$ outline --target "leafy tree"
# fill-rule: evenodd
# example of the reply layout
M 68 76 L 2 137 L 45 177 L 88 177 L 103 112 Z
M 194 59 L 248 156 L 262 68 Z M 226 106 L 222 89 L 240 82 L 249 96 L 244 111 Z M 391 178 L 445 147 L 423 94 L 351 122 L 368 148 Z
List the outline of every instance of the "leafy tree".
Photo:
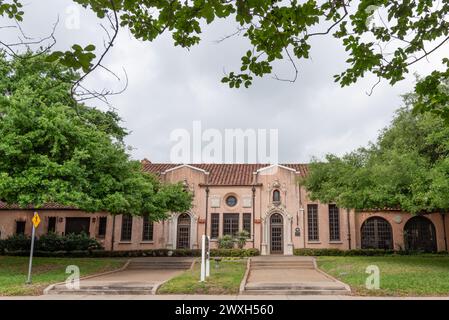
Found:
M 396 116 L 391 125 L 382 131 L 376 143 L 340 157 L 328 155 L 325 162 L 314 161 L 310 166 L 310 173 L 308 177 L 301 181 L 309 191 L 312 199 L 318 199 L 325 202 L 335 202 L 342 207 L 359 209 L 390 208 L 399 208 L 412 213 L 449 212 L 449 129 L 442 119 L 432 113 L 416 114 L 411 111 L 413 105 L 419 103 L 415 95 L 405 95 L 406 106 L 398 111 Z
M 238 27 L 236 32 L 230 36 L 242 36 L 249 40 L 248 49 L 243 53 L 240 70 L 231 72 L 221 80 L 231 87 L 250 86 L 254 78 L 273 73 L 273 62 L 284 59 L 292 64 L 294 71 L 293 78 L 284 80 L 294 81 L 299 73 L 294 60 L 309 59 L 314 38 L 327 36 L 339 39 L 348 54 L 347 69 L 334 77 L 343 86 L 350 85 L 369 73 L 392 84 L 402 80 L 412 66 L 443 47 L 449 40 L 448 1 L 416 0 L 399 1 L 385 0 L 330 0 L 324 1 L 308 0 L 304 1 L 258 0 L 192 0 L 188 1 L 174 0 L 142 0 L 138 1 L 120 0 L 73 0 L 97 14 L 100 19 L 109 19 L 114 33 L 104 52 L 97 58 L 93 44 L 83 47 L 76 44 L 66 52 L 56 51 L 49 58 L 53 60 L 58 59 L 67 66 L 88 72 L 100 65 L 105 53 L 111 48 L 119 27 L 126 27 L 138 39 L 151 42 L 164 32 L 170 32 L 175 46 L 188 48 L 199 43 L 202 30 L 205 25 L 220 19 L 234 19 Z M 416 85 L 417 102 L 416 107 L 418 111 L 431 110 L 449 120 L 448 100 L 449 93 L 441 88 L 441 83 L 449 78 L 449 58 L 442 60 L 443 70 L 435 70 Z M 24 15 L 20 0 L 0 1 L 0 15 L 21 21 Z M 371 23 L 374 16 L 378 14 L 384 18 L 377 24 Z
M 75 102 L 70 94 L 71 83 L 79 76 L 60 64 L 46 62 L 46 55 L 32 57 L 28 52 L 27 56 L 8 60 L 4 55 L 0 56 L 0 200 L 10 204 L 17 204 L 23 207 L 30 205 L 38 208 L 47 203 L 56 203 L 73 206 L 89 212 L 107 211 L 113 214 L 127 213 L 137 215 L 147 215 L 154 220 L 162 219 L 168 211 L 184 211 L 189 209 L 191 204 L 191 194 L 184 191 L 182 184 L 162 184 L 157 178 L 142 171 L 140 162 L 129 159 L 123 139 L 127 133 L 119 124 L 120 118 L 114 111 L 104 112 Z

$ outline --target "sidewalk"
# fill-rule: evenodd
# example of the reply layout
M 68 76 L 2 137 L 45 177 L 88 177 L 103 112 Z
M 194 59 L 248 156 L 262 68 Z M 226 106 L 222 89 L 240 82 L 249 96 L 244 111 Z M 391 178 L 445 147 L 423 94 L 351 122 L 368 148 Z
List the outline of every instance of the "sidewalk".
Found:
M 350 296 L 346 295 L 342 296 L 335 295 L 325 296 L 327 295 L 311 296 L 277 295 L 254 295 L 256 296 L 248 295 L 165 295 L 96 295 L 92 296 L 86 295 L 42 295 L 40 296 L 22 296 L 0 297 L 0 300 L 255 300 L 253 301 L 262 300 L 449 300 L 449 297 L 378 297 Z

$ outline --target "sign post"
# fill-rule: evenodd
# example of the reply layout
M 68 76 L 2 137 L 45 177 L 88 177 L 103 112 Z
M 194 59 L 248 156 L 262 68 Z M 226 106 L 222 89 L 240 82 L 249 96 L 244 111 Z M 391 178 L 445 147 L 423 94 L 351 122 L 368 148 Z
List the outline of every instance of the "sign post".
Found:
M 31 244 L 30 255 L 29 264 L 28 275 L 27 279 L 26 284 L 31 284 L 31 279 L 32 263 L 34 247 L 35 233 L 36 228 L 37 228 L 41 221 L 41 220 L 37 212 L 34 212 L 34 215 L 32 219 L 32 225 L 33 223 L 32 229 Z

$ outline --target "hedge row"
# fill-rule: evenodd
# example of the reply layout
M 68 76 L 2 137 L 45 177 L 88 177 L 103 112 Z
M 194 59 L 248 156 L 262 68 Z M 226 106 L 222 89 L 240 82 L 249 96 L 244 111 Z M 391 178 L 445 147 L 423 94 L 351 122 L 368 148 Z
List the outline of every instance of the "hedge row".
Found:
M 65 251 L 69 252 L 74 251 L 98 250 L 103 248 L 98 241 L 89 237 L 86 233 L 76 234 L 71 234 L 63 236 L 51 233 L 39 237 L 35 242 L 35 251 L 45 251 L 49 252 L 58 251 Z M 0 240 L 0 252 L 21 251 L 29 251 L 31 244 L 31 237 L 23 235 L 14 235 L 6 239 Z
M 197 249 L 192 250 L 188 249 L 178 249 L 174 250 L 164 249 L 151 249 L 149 250 L 116 251 L 94 250 L 84 250 L 62 251 L 45 251 L 37 250 L 34 252 L 34 256 L 45 257 L 153 257 L 164 257 L 168 256 L 179 257 L 197 257 L 201 256 L 201 250 Z M 210 252 L 211 257 L 250 257 L 259 255 L 259 249 L 211 249 Z M 16 250 L 14 251 L 9 251 L 3 252 L 4 255 L 21 256 L 25 256 L 29 255 L 29 251 L 25 250 Z
M 419 251 L 407 251 L 403 250 L 397 251 L 392 250 L 376 249 L 354 249 L 350 250 L 330 249 L 294 249 L 294 255 L 303 256 L 373 256 L 396 255 L 411 255 L 422 254 L 425 252 Z M 448 254 L 448 252 L 442 251 L 437 254 Z

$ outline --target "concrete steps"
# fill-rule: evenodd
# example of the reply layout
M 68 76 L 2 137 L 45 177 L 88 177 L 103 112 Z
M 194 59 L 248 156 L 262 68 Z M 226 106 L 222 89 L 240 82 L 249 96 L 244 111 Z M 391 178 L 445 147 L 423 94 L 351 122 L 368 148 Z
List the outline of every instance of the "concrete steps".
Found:
M 95 284 L 81 283 L 79 290 L 72 290 L 67 288 L 64 284 L 60 284 L 55 286 L 49 290 L 46 294 L 65 295 L 149 295 L 153 294 L 153 289 L 155 284 L 129 283 Z
M 161 257 L 157 258 L 139 258 L 131 259 L 128 265 L 127 270 L 143 270 L 147 269 L 152 270 L 158 269 L 156 270 L 182 270 L 189 269 L 192 264 L 193 259 L 188 259 L 177 257 Z
M 349 293 L 345 286 L 334 282 L 312 282 L 308 283 L 270 283 L 248 284 L 245 287 L 243 294 L 248 295 L 345 295 Z
M 151 257 L 146 258 L 136 258 L 129 260 L 125 267 L 120 270 L 86 278 L 80 280 L 80 288 L 77 290 L 68 289 L 64 283 L 49 286 L 44 290 L 44 294 L 65 295 L 150 295 L 155 294 L 158 286 L 164 281 L 167 276 L 162 274 L 170 274 L 171 276 L 177 273 L 177 270 L 186 270 L 190 268 L 193 262 L 192 258 L 170 257 Z
M 168 269 L 172 270 L 183 269 L 189 269 L 192 263 L 191 261 L 161 261 L 141 260 L 131 260 L 126 270 L 134 270 L 151 269 L 164 270 Z
M 350 288 L 344 284 L 328 276 L 316 269 L 316 265 L 313 257 L 261 257 L 251 258 L 247 277 L 241 285 L 240 293 L 244 295 L 345 295 L 350 294 Z
M 314 269 L 315 267 L 313 263 L 313 261 L 301 261 L 283 260 L 279 260 L 277 261 L 252 261 L 251 264 L 251 269 L 255 270 L 256 269 L 298 269 L 296 268 L 303 269 Z
M 347 290 L 320 290 L 316 289 L 318 290 L 247 290 L 243 291 L 242 295 L 327 295 L 347 295 L 349 294 Z

